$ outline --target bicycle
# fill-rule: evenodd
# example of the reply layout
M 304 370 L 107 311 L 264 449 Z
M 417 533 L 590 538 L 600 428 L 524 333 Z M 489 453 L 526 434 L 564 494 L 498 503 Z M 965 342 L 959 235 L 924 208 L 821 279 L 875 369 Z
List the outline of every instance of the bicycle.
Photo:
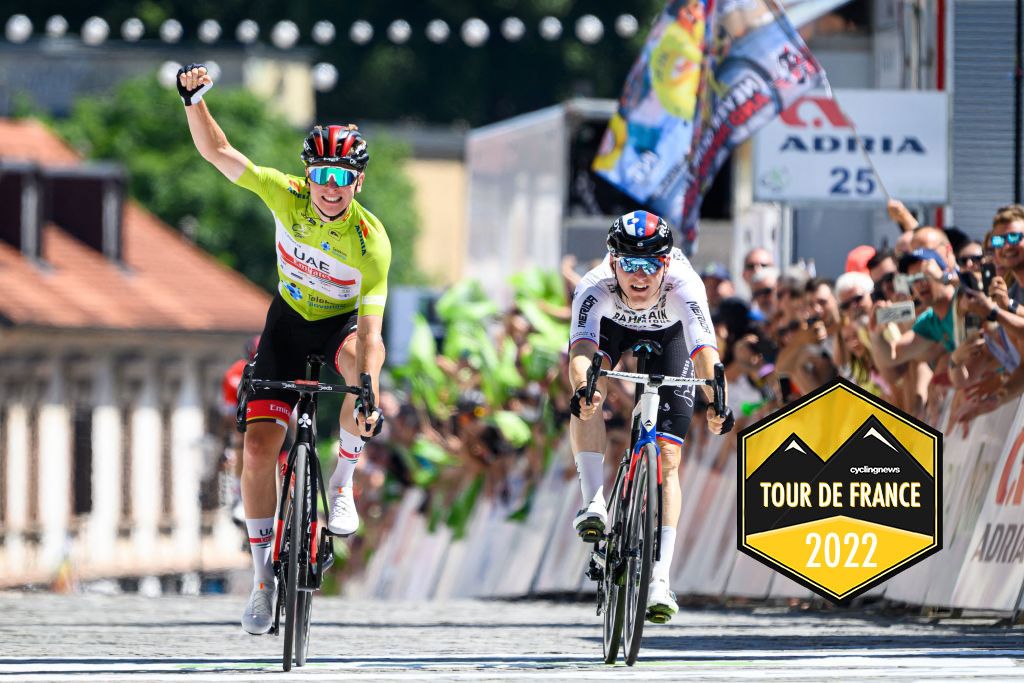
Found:
M 662 506 L 662 474 L 656 427 L 659 402 L 658 389 L 663 386 L 689 386 L 704 385 L 713 387 L 715 414 L 724 415 L 724 367 L 720 362 L 714 366 L 714 380 L 645 373 L 649 354 L 661 355 L 661 345 L 651 340 L 639 340 L 632 348 L 639 364 L 636 374 L 601 369 L 602 354 L 596 353 L 587 375 L 587 401 L 592 400 L 598 377 L 603 376 L 633 382 L 636 386 L 630 444 L 619 463 L 609 501 L 607 531 L 594 545 L 587 576 L 597 583 L 597 613 L 603 616 L 603 651 L 605 664 L 615 664 L 621 643 L 624 638 L 626 664 L 632 666 L 637 659 L 647 610 L 648 591 L 653 563 L 660 559 L 660 538 Z
M 304 666 L 308 655 L 312 592 L 321 588 L 324 573 L 334 562 L 333 534 L 319 522 L 318 501 L 327 511 L 326 489 L 316 449 L 316 395 L 323 393 L 353 394 L 362 398 L 364 415 L 374 412 L 374 399 L 370 377 L 367 373 L 360 374 L 360 387 L 321 383 L 318 378 L 325 359 L 319 354 L 310 354 L 306 360 L 306 378 L 289 381 L 260 380 L 252 378 L 253 364 L 247 366 L 240 384 L 236 423 L 239 431 L 245 432 L 245 417 L 248 397 L 253 389 L 284 389 L 298 392 L 299 400 L 296 409 L 298 418 L 295 438 L 283 473 L 275 527 L 273 566 L 278 588 L 273 625 L 268 633 L 279 635 L 281 617 L 284 610 L 283 669 L 291 670 L 293 655 L 295 666 Z

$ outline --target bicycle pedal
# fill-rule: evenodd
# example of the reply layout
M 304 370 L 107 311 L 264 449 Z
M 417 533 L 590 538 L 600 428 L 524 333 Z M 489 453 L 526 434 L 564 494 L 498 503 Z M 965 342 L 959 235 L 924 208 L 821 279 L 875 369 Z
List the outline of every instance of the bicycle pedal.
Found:
M 655 624 L 664 624 L 671 620 L 672 615 L 669 611 L 655 608 L 648 608 L 646 615 L 646 620 Z
M 335 562 L 334 558 L 333 553 L 326 556 L 324 560 L 320 569 L 320 573 L 321 575 L 327 571 Z
M 355 532 L 348 533 L 346 534 L 342 534 L 336 533 L 332 531 L 325 526 L 323 530 L 327 536 L 341 538 L 347 538 L 354 535 Z
M 583 523 L 577 528 L 577 532 L 582 541 L 588 543 L 597 543 L 602 540 L 604 533 L 603 525 L 596 524 L 592 523 Z

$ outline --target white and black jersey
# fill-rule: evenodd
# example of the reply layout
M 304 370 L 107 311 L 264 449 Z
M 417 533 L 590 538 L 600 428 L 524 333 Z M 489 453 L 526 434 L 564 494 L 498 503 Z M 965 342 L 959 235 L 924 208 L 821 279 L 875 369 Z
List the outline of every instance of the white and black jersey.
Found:
M 584 276 L 574 294 L 569 347 L 585 339 L 598 345 L 599 352 L 607 356 L 611 366 L 615 367 L 622 353 L 642 339 L 649 339 L 661 345 L 662 353 L 648 361 L 647 371 L 672 376 L 694 377 L 692 358 L 700 349 L 707 347 L 716 348 L 716 338 L 713 330 L 703 282 L 679 249 L 673 249 L 658 301 L 649 309 L 637 311 L 629 307 L 621 298 L 609 258 Z M 662 387 L 659 391 L 658 438 L 682 444 L 688 430 L 695 403 L 695 388 L 690 387 Z

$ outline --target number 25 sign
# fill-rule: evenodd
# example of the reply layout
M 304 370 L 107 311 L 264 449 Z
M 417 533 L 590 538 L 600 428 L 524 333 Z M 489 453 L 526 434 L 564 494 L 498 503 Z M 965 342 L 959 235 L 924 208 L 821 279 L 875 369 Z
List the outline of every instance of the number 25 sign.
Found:
M 795 203 L 836 202 L 877 202 L 885 199 L 883 191 L 865 156 L 869 155 L 891 195 L 906 201 L 925 203 L 946 203 L 948 194 L 947 96 L 939 91 L 835 90 L 835 100 L 819 92 L 800 99 L 755 135 L 754 171 L 756 200 Z

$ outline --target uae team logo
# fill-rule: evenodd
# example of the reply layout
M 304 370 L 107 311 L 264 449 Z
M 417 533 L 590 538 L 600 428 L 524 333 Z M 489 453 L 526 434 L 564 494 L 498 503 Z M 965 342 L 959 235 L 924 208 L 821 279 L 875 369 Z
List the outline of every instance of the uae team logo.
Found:
M 738 433 L 738 548 L 832 602 L 844 603 L 941 549 L 941 433 L 847 381 L 839 378 Z

